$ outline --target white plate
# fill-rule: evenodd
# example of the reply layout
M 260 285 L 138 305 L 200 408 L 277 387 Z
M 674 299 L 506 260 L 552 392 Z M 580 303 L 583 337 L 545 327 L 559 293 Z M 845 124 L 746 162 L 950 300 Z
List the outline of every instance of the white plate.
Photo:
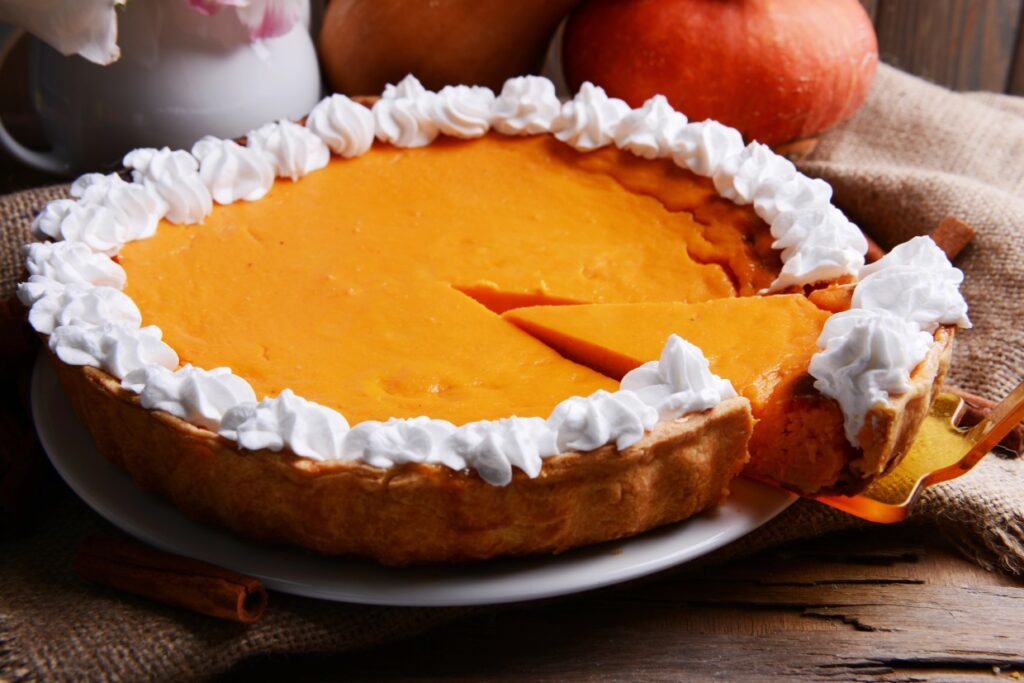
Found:
M 136 488 L 126 473 L 105 459 L 98 451 L 88 432 L 73 412 L 46 357 L 39 356 L 32 381 L 32 410 L 41 441 L 55 468 L 75 492 L 97 512 L 122 530 L 158 548 L 209 562 L 259 578 L 267 588 L 294 594 L 337 601 L 395 606 L 445 606 L 495 604 L 545 598 L 598 588 L 648 575 L 709 553 L 760 527 L 790 505 L 796 497 L 744 479 L 735 481 L 728 501 L 714 511 L 633 538 L 539 558 L 490 561 L 472 565 L 401 568 L 383 567 L 367 561 L 319 556 L 297 548 L 243 540 L 223 530 L 190 520 L 162 499 Z

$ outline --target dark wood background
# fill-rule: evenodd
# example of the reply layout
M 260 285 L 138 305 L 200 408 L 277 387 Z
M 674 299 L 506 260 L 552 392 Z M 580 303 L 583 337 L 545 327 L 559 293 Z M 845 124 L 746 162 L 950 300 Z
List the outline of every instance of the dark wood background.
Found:
M 1024 30 L 1024 0 L 860 0 L 874 21 L 878 36 L 881 60 L 944 86 L 957 90 L 982 90 L 1024 95 L 1024 42 L 1020 39 Z

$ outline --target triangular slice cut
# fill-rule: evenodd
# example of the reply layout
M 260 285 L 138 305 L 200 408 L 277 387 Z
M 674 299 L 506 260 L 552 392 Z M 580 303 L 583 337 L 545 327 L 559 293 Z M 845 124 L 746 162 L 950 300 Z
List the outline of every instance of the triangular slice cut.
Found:
M 837 404 L 816 392 L 806 370 L 811 356 L 817 351 L 816 340 L 829 315 L 801 295 L 720 299 L 695 304 L 659 303 L 547 306 L 513 309 L 502 316 L 572 360 L 616 379 L 645 362 L 657 359 L 668 336 L 674 332 L 704 350 L 714 372 L 730 380 L 738 392 L 749 399 L 758 422 L 750 442 L 751 460 L 745 472 L 807 493 L 833 486 L 845 476 L 849 462 L 858 455 L 844 437 L 842 415 Z

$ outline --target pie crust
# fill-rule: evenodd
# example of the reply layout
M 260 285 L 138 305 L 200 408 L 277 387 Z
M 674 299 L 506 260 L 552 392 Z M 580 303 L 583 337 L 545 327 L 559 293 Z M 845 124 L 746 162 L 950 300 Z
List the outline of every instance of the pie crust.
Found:
M 721 502 L 727 495 L 729 483 L 747 461 L 746 444 L 754 424 L 746 398 L 727 399 L 708 411 L 660 423 L 634 445 L 619 452 L 612 444 L 589 452 L 570 452 L 546 459 L 540 475 L 532 479 L 517 470 L 509 487 L 493 487 L 473 472 L 457 472 L 441 465 L 411 463 L 383 469 L 356 462 L 318 462 L 283 451 L 240 452 L 234 443 L 165 412 L 141 408 L 138 397 L 105 372 L 87 366 L 69 366 L 51 355 L 58 377 L 103 454 L 130 474 L 140 488 L 158 493 L 194 519 L 218 524 L 251 539 L 294 543 L 323 553 L 366 556 L 388 565 L 481 560 L 499 556 L 561 552 L 572 547 L 620 538 L 687 518 Z

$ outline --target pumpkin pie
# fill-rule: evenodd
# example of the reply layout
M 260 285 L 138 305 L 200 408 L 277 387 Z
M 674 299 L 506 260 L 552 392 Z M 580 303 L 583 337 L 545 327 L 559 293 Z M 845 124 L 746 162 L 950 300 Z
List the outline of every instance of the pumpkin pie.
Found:
M 897 461 L 916 429 L 948 361 L 951 326 L 966 319 L 952 303 L 935 321 L 882 300 L 879 288 L 934 254 L 924 245 L 902 250 L 872 272 L 863 270 L 864 237 L 830 203 L 827 185 L 798 174 L 790 163 L 714 122 L 689 123 L 658 97 L 634 111 L 588 83 L 572 101 L 560 102 L 544 78 L 511 79 L 498 96 L 483 88 L 450 87 L 431 94 L 410 78 L 387 89 L 371 109 L 340 95 L 327 98 L 302 125 L 284 121 L 253 131 L 244 145 L 209 137 L 188 151 L 137 150 L 125 158 L 133 178 L 86 175 L 36 219 L 37 232 L 56 241 L 28 247 L 29 280 L 20 291 L 35 329 L 47 337 L 60 377 L 103 453 L 129 471 L 139 485 L 166 496 L 185 512 L 250 537 L 296 543 L 321 552 L 363 555 L 388 563 L 479 560 L 500 555 L 550 552 L 636 533 L 692 515 L 720 501 L 751 453 L 747 472 L 799 490 L 853 490 Z M 922 297 L 958 297 L 948 262 Z M 854 291 L 848 299 L 817 295 L 830 285 Z

